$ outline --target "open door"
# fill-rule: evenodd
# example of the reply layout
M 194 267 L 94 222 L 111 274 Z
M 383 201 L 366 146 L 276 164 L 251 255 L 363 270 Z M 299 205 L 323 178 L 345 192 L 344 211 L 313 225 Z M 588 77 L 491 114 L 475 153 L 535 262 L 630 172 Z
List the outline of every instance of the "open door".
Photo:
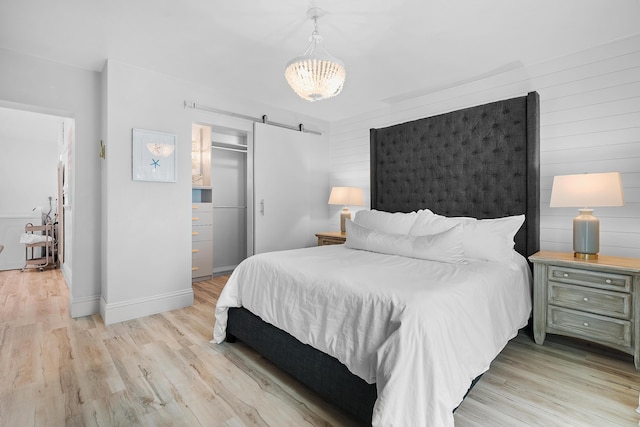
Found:
M 57 256 L 59 265 L 64 264 L 64 218 L 63 197 L 64 175 L 64 166 L 62 161 L 58 161 L 58 166 L 57 203 L 57 227 L 56 231 L 57 235 Z

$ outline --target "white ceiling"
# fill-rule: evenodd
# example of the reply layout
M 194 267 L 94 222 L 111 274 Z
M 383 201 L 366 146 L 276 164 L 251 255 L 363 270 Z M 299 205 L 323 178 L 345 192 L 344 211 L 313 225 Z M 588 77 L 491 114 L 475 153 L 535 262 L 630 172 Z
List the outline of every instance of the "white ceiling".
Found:
M 555 58 L 640 32 L 640 0 L 232 0 L 0 0 L 0 47 L 91 70 L 101 71 L 106 57 L 197 82 L 221 91 L 231 89 L 240 96 L 330 121 L 336 120 L 481 77 Z M 286 83 L 283 73 L 286 62 L 306 49 L 313 26 L 305 13 L 310 6 L 319 6 L 327 12 L 318 24 L 326 49 L 345 63 L 348 77 L 343 92 L 338 97 L 313 103 L 298 98 Z

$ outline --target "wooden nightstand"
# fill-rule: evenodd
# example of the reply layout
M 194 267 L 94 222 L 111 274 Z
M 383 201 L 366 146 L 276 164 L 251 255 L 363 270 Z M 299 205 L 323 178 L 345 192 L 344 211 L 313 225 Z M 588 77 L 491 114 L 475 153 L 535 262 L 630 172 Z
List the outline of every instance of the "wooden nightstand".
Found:
M 542 345 L 547 332 L 579 338 L 614 348 L 634 356 L 635 367 L 640 372 L 640 259 L 604 256 L 600 255 L 596 260 L 578 260 L 570 253 L 540 251 L 528 258 L 534 265 L 534 288 L 533 315 L 534 337 L 536 343 Z
M 318 240 L 317 244 L 318 246 L 340 244 L 344 244 L 346 240 L 346 232 L 321 232 L 315 234 Z

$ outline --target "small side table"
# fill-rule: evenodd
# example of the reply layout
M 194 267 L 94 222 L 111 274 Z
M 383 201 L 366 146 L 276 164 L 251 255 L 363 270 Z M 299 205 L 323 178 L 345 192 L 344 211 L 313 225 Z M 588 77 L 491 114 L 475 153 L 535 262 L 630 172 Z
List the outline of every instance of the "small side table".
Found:
M 534 265 L 534 284 L 533 321 L 535 342 L 540 345 L 544 343 L 546 333 L 550 333 L 574 337 L 608 346 L 633 355 L 636 369 L 640 372 L 640 259 L 605 256 L 601 256 L 593 260 L 581 260 L 574 258 L 572 253 L 540 251 L 528 258 Z
M 340 244 L 344 244 L 346 240 L 346 232 L 320 232 L 315 234 L 317 238 L 317 246 Z

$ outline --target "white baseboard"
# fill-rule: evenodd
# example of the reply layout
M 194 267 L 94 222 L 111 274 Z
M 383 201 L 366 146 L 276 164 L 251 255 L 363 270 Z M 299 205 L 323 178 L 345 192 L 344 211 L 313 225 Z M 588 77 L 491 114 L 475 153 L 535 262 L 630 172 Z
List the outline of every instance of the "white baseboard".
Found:
M 72 272 L 70 268 L 68 267 L 66 263 L 62 263 L 59 267 L 63 275 L 66 285 L 70 292 L 72 288 Z M 97 310 L 96 313 L 98 312 Z
M 99 310 L 103 320 L 106 325 L 134 319 L 150 315 L 173 310 L 193 305 L 194 297 L 192 288 L 190 287 L 181 291 L 174 292 L 138 299 L 115 303 L 106 303 L 105 299 L 100 297 L 100 306 Z
M 19 261 L 17 262 L 4 262 L 0 263 L 0 271 L 17 270 L 21 269 L 25 266 L 25 262 L 23 261 Z
M 94 296 L 75 298 L 71 298 L 70 305 L 70 314 L 72 318 L 76 318 L 85 316 L 89 316 L 100 312 L 100 302 L 101 298 L 100 295 L 94 295 Z
M 93 295 L 93 296 L 73 298 L 73 296 L 70 296 L 70 316 L 74 318 L 93 315 L 100 312 L 100 303 L 101 295 Z M 69 290 L 70 295 L 72 294 L 72 273 L 67 264 L 63 263 L 59 266 L 66 284 Z

